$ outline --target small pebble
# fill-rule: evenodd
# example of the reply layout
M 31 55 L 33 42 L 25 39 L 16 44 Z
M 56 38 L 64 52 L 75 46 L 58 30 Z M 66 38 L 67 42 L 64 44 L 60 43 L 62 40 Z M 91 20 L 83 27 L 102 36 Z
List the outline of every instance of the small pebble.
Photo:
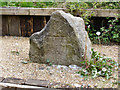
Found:
M 80 87 L 82 86 L 78 84 L 74 84 L 75 87 Z
M 83 78 L 82 74 L 80 77 Z
M 105 79 L 101 80 L 104 82 L 105 82 Z
M 39 67 L 39 70 L 44 70 L 44 67 Z
M 27 61 L 22 61 L 21 63 L 25 64 L 29 63 Z
M 76 65 L 69 65 L 69 68 L 74 69 L 72 70 L 80 69 L 82 68 Z
M 20 44 L 16 43 L 14 44 L 18 46 Z
M 67 69 L 68 67 L 64 65 L 57 65 L 58 70 L 60 68 L 62 68 Z

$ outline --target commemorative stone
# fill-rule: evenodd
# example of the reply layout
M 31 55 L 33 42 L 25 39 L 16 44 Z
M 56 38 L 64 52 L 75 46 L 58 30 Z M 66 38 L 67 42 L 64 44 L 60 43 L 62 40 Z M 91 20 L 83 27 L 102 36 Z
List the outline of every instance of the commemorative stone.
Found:
M 80 62 L 86 59 L 89 60 L 91 59 L 91 42 L 86 31 L 85 30 L 85 26 L 84 21 L 82 18 L 78 17 L 76 17 L 68 13 L 66 13 L 63 11 L 54 11 L 56 12 L 52 13 L 51 17 L 47 24 L 46 25 L 42 30 L 31 35 L 30 40 L 30 47 L 29 56 L 31 61 L 38 63 L 48 63 L 48 61 L 53 64 L 66 65 L 72 65 L 70 64 L 80 65 Z

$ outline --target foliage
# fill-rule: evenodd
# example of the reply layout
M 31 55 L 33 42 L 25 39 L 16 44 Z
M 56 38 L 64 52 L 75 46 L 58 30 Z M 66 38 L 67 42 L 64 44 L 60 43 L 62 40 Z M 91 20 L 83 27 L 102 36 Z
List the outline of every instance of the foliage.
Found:
M 52 64 L 48 58 L 46 61 L 46 63 L 50 66 L 52 66 Z
M 89 32 L 88 34 L 91 40 L 92 41 L 94 42 L 92 43 L 98 43 L 98 39 L 100 39 L 101 43 L 104 44 L 112 42 L 118 42 L 119 44 L 120 40 L 119 36 L 120 30 L 120 25 L 117 25 L 118 21 L 119 22 L 118 18 L 114 18 L 116 19 L 110 19 L 107 24 L 108 24 L 108 28 L 102 27 L 101 26 L 100 30 L 95 30 L 91 25 L 91 28 L 89 28 L 85 29 Z M 96 32 L 100 31 L 98 32 L 100 32 L 100 36 L 98 37 L 96 34 Z
M 89 17 L 94 15 L 95 14 L 90 11 L 85 10 L 89 8 L 90 8 L 88 4 L 84 2 L 78 2 L 80 3 L 76 2 L 70 2 L 66 4 L 67 11 L 72 14 L 75 15 L 76 12 L 79 13 L 77 12 L 81 13 L 81 16 L 84 20 L 86 25 L 89 24 L 90 20 L 89 18 L 91 18 Z
M 12 51 L 10 52 L 14 55 L 17 55 L 18 57 L 19 53 L 18 51 Z
M 101 29 L 102 33 L 100 39 L 102 40 L 100 41 L 107 42 L 107 41 L 118 42 L 119 44 L 120 40 L 119 36 L 120 32 L 120 25 L 116 25 L 117 22 L 119 21 L 118 18 L 114 18 L 116 19 L 110 20 L 108 22 L 109 26 L 106 30 L 103 26 Z M 103 37 L 105 38 L 102 38 Z
M 2 2 L 1 1 L 0 6 L 5 7 L 9 7 L 7 6 L 14 7 L 28 7 L 41 8 L 53 7 L 57 7 L 58 3 L 54 2 Z
M 92 4 L 95 10 L 97 8 L 104 9 L 120 9 L 120 2 L 95 2 Z
M 88 8 L 98 9 L 96 8 L 107 9 L 120 9 L 120 5 L 119 7 L 120 3 L 120 2 L 58 2 L 54 2 L 53 0 L 50 2 L 2 2 L 2 0 L 0 0 L 1 4 L 0 2 L 0 6 L 5 6 L 20 7 L 34 7 L 39 8 L 54 7 L 58 7 L 60 3 L 61 4 L 62 3 L 64 6 L 64 4 L 69 5 L 70 3 L 72 8 L 73 7 L 72 9 L 74 9 L 77 7 L 74 8 L 74 6 L 77 6 L 79 8 L 90 9 Z
M 82 74 L 80 75 L 84 76 L 89 76 L 90 75 L 94 78 L 98 76 L 102 76 L 107 78 L 108 79 L 109 79 L 113 72 L 116 66 L 117 67 L 118 66 L 117 62 L 114 61 L 110 58 L 105 57 L 101 56 L 100 57 L 100 53 L 98 53 L 92 49 L 92 57 L 90 61 L 88 61 L 86 60 L 81 62 L 81 64 L 85 65 L 83 66 L 83 69 L 76 73 Z M 88 65 L 86 66 L 85 66 L 86 63 Z
M 92 24 L 90 29 L 89 27 L 90 21 L 91 16 L 92 16 L 95 14 L 90 11 L 85 10 L 87 9 L 91 9 L 89 8 L 98 9 L 96 8 L 107 9 L 109 8 L 110 9 L 120 8 L 119 5 L 120 5 L 120 1 L 119 3 L 111 2 L 78 2 L 80 3 L 76 2 L 70 2 L 66 4 L 66 8 L 68 9 L 68 12 L 74 15 L 79 12 L 80 12 L 80 17 L 82 17 L 84 19 L 86 27 L 87 26 L 89 26 L 85 29 L 88 31 L 88 34 L 90 38 L 93 43 L 98 43 L 98 41 L 100 41 L 104 44 L 108 44 L 110 42 L 118 42 L 119 44 L 120 40 L 119 37 L 120 29 L 120 25 L 116 25 L 117 22 L 119 21 L 118 18 L 112 19 L 114 20 L 109 20 L 108 23 L 109 28 L 108 26 L 108 28 L 102 27 L 101 26 L 100 30 L 95 30 L 93 26 L 92 28 Z M 99 31 L 101 33 L 99 38 L 98 35 L 97 37 L 96 32 L 98 32 Z

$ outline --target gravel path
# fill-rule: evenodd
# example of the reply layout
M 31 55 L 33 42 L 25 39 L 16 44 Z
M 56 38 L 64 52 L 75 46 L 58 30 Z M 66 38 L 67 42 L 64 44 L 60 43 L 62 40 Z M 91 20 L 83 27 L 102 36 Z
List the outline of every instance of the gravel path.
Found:
M 64 66 L 58 65 L 48 66 L 44 64 L 39 64 L 30 62 L 29 59 L 28 52 L 29 54 L 29 38 L 6 36 L 4 37 L 0 37 L 0 48 L 1 46 L 0 53 L 0 77 L 12 77 L 24 79 L 35 79 L 48 80 L 52 82 L 56 82 L 64 84 L 67 84 L 73 87 L 81 87 L 81 84 L 83 87 L 87 86 L 85 87 L 89 86 L 93 88 L 97 87 L 98 88 L 117 88 L 117 84 L 114 84 L 117 82 L 118 76 L 117 70 L 113 75 L 113 78 L 111 78 L 107 80 L 106 79 L 102 77 L 98 77 L 94 79 L 93 79 L 90 77 L 86 80 L 78 74 L 75 72 L 79 71 L 80 67 L 74 66 L 76 65 Z M 96 50 L 102 54 L 100 55 L 104 55 L 108 57 L 112 57 L 115 61 L 118 61 L 118 50 L 119 46 L 117 45 L 108 46 L 100 45 L 93 45 L 94 50 Z M 54 86 L 54 88 L 59 87 L 61 86 Z

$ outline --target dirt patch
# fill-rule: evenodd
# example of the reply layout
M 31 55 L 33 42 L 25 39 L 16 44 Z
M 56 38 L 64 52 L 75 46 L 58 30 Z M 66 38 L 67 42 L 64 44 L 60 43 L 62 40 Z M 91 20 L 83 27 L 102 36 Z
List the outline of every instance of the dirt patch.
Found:
M 87 87 L 89 86 L 93 88 L 95 87 L 100 88 L 117 88 L 117 84 L 114 84 L 117 82 L 118 76 L 117 70 L 113 75 L 113 78 L 111 78 L 107 80 L 106 79 L 102 77 L 98 77 L 94 79 L 90 78 L 89 77 L 86 81 L 84 77 L 82 77 L 78 74 L 75 72 L 79 71 L 80 67 L 75 68 L 70 66 L 66 67 L 67 66 L 52 65 L 54 66 L 48 66 L 44 64 L 39 64 L 30 62 L 29 59 L 29 38 L 6 36 L 4 37 L 0 37 L 0 48 L 1 46 L 0 53 L 0 77 L 11 77 L 25 79 L 33 79 L 48 80 L 52 82 L 62 83 L 63 84 L 67 84 L 73 87 Z M 94 50 L 96 50 L 102 54 L 100 55 L 104 55 L 108 57 L 112 57 L 115 61 L 118 61 L 118 50 L 119 46 L 117 45 L 108 46 L 102 45 L 93 45 Z M 59 86 L 52 86 L 55 88 L 61 87 Z

